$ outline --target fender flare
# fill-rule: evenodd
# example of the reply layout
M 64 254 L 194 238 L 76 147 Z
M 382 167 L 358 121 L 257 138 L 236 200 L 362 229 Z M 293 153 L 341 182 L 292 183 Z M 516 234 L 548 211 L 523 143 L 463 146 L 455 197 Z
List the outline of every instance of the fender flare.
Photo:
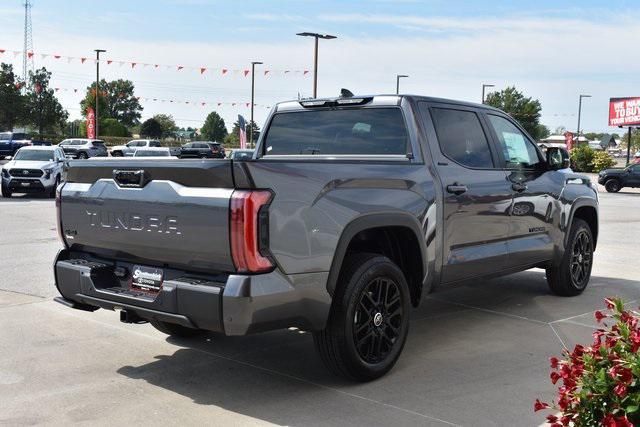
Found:
M 428 275 L 428 269 L 426 240 L 420 223 L 417 218 L 407 213 L 399 212 L 381 212 L 375 213 L 365 214 L 354 219 L 345 227 L 340 237 L 333 257 L 327 282 L 327 290 L 333 298 L 339 275 L 346 253 L 348 247 L 353 238 L 360 232 L 369 229 L 384 227 L 404 227 L 410 229 L 414 234 L 420 247 L 420 255 L 422 262 L 423 273 L 422 284 Z
M 568 242 L 569 232 L 571 228 L 575 213 L 579 208 L 586 207 L 591 207 L 595 209 L 596 213 L 596 220 L 598 224 L 598 230 L 599 228 L 599 215 L 598 204 L 596 200 L 592 198 L 588 197 L 580 197 L 575 199 L 571 207 L 569 215 L 567 221 L 563 240 L 565 248 Z M 595 237 L 594 247 L 597 240 L 597 234 Z

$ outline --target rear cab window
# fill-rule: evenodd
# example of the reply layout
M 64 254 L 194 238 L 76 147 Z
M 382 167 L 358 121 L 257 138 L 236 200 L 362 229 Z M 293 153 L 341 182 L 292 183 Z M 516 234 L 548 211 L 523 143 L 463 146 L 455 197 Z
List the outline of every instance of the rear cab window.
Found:
M 479 116 L 473 111 L 437 107 L 431 109 L 432 116 L 441 152 L 448 158 L 465 167 L 486 169 L 495 167 L 488 139 L 482 127 Z
M 377 108 L 328 109 L 278 113 L 274 115 L 267 132 L 263 146 L 263 155 L 407 155 L 408 134 L 401 109 L 396 107 Z

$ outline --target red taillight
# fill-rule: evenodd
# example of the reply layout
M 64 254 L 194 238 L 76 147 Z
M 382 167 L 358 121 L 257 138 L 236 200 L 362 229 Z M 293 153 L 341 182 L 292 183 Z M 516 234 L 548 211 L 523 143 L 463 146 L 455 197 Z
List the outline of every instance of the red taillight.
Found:
M 260 252 L 261 247 L 266 245 L 268 233 L 267 212 L 260 209 L 269 203 L 273 194 L 268 191 L 257 191 L 235 190 L 231 196 L 230 209 L 230 230 L 231 251 L 234 264 L 238 272 L 259 273 L 273 269 L 273 263 Z
M 61 220 L 61 191 L 64 184 L 60 184 L 56 189 L 55 196 L 56 218 L 56 224 L 59 238 L 65 247 L 69 247 L 64 237 Z

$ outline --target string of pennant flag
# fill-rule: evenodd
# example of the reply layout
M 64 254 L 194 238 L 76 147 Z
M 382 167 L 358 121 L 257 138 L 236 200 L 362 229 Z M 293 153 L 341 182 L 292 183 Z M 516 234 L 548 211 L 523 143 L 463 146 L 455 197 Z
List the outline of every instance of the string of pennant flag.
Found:
M 205 107 L 207 106 L 228 107 L 243 107 L 248 108 L 251 106 L 251 102 L 229 102 L 206 100 L 190 100 L 170 99 L 142 96 L 134 96 L 138 101 L 167 103 L 174 104 L 180 104 Z M 86 89 L 59 87 L 53 87 L 55 92 L 68 92 L 79 93 L 83 95 L 86 93 Z M 272 106 L 263 104 L 254 104 L 254 107 L 268 109 Z M 107 96 L 107 92 L 103 91 L 99 91 L 101 96 Z M 92 91 L 93 95 L 95 92 L 95 87 Z M 125 97 L 124 93 L 119 96 Z
M 37 57 L 43 60 L 66 61 L 69 63 L 77 63 L 84 64 L 91 63 L 95 64 L 97 63 L 122 67 L 126 65 L 132 69 L 139 68 L 148 68 L 157 70 L 194 71 L 201 75 L 210 74 L 215 74 L 224 76 L 231 75 L 240 75 L 246 77 L 252 73 L 250 69 L 235 68 L 214 66 L 190 66 L 171 64 L 152 63 L 129 60 L 103 59 L 98 60 L 94 58 L 71 56 L 47 53 L 38 53 L 27 50 L 26 55 L 29 59 Z M 260 70 L 260 74 L 264 76 L 276 75 L 285 76 L 295 75 L 304 76 L 308 75 L 310 70 L 302 69 L 276 69 L 270 68 Z M 25 54 L 25 51 L 19 50 L 9 50 L 0 48 L 0 56 L 8 54 L 13 54 L 14 58 Z

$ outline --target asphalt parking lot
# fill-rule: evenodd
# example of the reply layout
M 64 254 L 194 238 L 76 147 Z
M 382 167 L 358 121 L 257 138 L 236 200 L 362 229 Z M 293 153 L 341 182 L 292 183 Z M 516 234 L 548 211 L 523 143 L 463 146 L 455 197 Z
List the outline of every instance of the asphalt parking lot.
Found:
M 199 424 L 250 425 L 271 423 L 282 425 L 539 425 L 545 416 L 533 413 L 534 399 L 551 400 L 555 390 L 548 379 L 548 357 L 559 354 L 564 346 L 591 342 L 594 309 L 601 308 L 604 296 L 619 295 L 629 301 L 640 301 L 640 266 L 636 257 L 640 232 L 640 191 L 626 189 L 616 194 L 600 193 L 600 234 L 590 286 L 579 298 L 561 298 L 550 295 L 542 270 L 532 270 L 502 278 L 437 289 L 414 312 L 407 346 L 392 373 L 373 383 L 353 384 L 329 375 L 315 353 L 310 335 L 293 329 L 243 337 L 208 336 L 189 340 L 171 340 L 148 325 L 121 325 L 116 313 L 101 310 L 89 314 L 64 308 L 51 300 L 55 294 L 51 264 L 60 245 L 56 237 L 54 201 L 34 196 L 0 200 L 0 424 L 60 424 L 74 422 L 90 424 Z

